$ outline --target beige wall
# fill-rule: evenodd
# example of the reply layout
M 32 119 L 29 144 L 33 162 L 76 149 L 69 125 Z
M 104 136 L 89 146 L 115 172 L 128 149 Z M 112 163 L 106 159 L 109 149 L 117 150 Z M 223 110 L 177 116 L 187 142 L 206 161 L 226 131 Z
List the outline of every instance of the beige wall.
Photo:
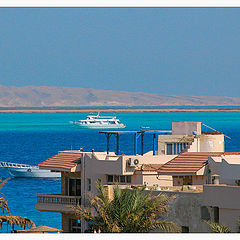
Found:
M 64 233 L 69 233 L 70 231 L 70 223 L 69 225 L 70 219 L 77 219 L 75 220 L 79 219 L 73 214 L 68 214 L 62 213 L 62 229 Z
M 201 134 L 201 122 L 191 122 L 181 121 L 179 122 L 172 122 L 172 134 L 175 135 L 193 135 L 193 132 L 196 131 L 198 136 L 199 135 Z
M 173 158 L 173 155 L 166 156 L 162 155 L 154 155 L 147 154 L 142 156 L 140 155 L 133 156 L 129 155 L 125 156 L 125 155 L 121 156 L 116 160 L 99 160 L 93 155 L 90 153 L 86 154 L 82 162 L 82 168 L 81 170 L 83 179 L 85 175 L 85 181 L 82 181 L 82 191 L 86 198 L 88 193 L 87 188 L 87 178 L 90 178 L 92 183 L 92 189 L 91 193 L 96 195 L 97 191 L 95 184 L 99 178 L 103 184 L 107 184 L 106 179 L 106 174 L 113 175 L 132 175 L 132 184 L 144 184 L 145 180 L 151 184 L 165 184 L 165 181 L 161 183 L 162 182 L 156 179 L 156 174 L 153 176 L 147 176 L 144 180 L 142 176 L 135 176 L 135 167 L 129 167 L 128 162 L 129 158 L 139 159 L 139 164 L 163 164 L 167 162 Z M 168 180 L 166 184 L 171 185 Z M 171 176 L 167 178 L 171 180 Z
M 228 209 L 220 208 L 219 211 L 219 219 L 222 225 L 226 226 L 230 228 L 232 232 L 238 232 L 238 226 L 239 228 L 238 222 L 240 215 L 240 209 Z
M 239 202 L 240 196 L 240 187 L 236 186 L 218 185 L 204 185 L 203 198 L 203 204 L 209 206 L 214 206 L 219 207 L 219 222 L 224 225 L 228 227 L 234 232 L 238 231 L 238 226 L 237 222 L 240 215 L 240 206 Z
M 173 181 L 172 176 L 167 175 L 163 175 L 157 176 L 157 174 L 144 174 L 143 177 L 143 181 L 142 179 L 143 183 L 141 184 L 146 184 L 148 186 L 152 186 L 156 185 L 161 186 L 173 186 Z
M 170 202 L 170 209 L 168 217 L 168 220 L 177 223 L 179 227 L 184 226 L 189 227 L 189 232 L 194 233 L 205 232 L 209 232 L 210 230 L 207 224 L 202 221 L 201 216 L 202 197 L 202 193 L 177 192 L 159 191 L 152 191 L 152 193 L 156 195 L 160 193 L 161 192 L 169 196 L 173 196 L 174 198 L 172 202 Z M 211 209 L 209 208 L 209 212 L 211 217 L 213 216 Z
M 211 170 L 211 175 L 216 174 L 220 175 L 219 179 L 221 184 L 225 184 L 236 185 L 236 180 L 240 180 L 240 155 L 225 155 L 227 156 L 215 157 L 209 157 L 209 167 Z
M 173 181 L 172 176 L 166 175 L 162 175 L 158 176 L 157 173 L 151 173 L 139 172 L 133 175 L 132 176 L 132 181 L 131 185 L 142 185 L 146 184 L 146 185 L 151 187 L 152 186 L 173 186 Z
M 202 134 L 204 135 L 199 136 L 200 140 L 200 152 L 223 152 L 225 151 L 224 146 L 224 135 L 222 134 L 212 135 L 210 134 L 206 135 Z
M 66 214 L 62 214 L 62 229 L 64 233 L 66 233 L 70 232 L 69 225 L 69 218 L 74 215 Z

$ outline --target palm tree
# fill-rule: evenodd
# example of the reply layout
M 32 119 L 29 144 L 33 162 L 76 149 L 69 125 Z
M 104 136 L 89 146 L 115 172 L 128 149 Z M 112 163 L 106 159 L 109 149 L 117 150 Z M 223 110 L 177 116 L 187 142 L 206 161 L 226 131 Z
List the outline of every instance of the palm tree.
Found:
M 34 227 L 36 226 L 34 222 L 26 217 L 16 216 L 11 215 L 11 213 L 7 203 L 6 196 L 2 193 L 0 191 L 0 208 L 2 209 L 3 215 L 7 210 L 8 215 L 4 215 L 0 216 L 0 230 L 2 227 L 2 223 L 5 222 L 6 222 L 11 225 L 13 230 L 14 230 L 14 226 L 18 226 L 23 228 L 30 227 L 28 226 Z M 8 179 L 6 179 L 4 180 L 0 179 L 0 189 L 7 183 Z
M 89 197 L 90 208 L 82 207 L 81 206 L 73 207 L 78 218 L 83 219 L 91 225 L 93 229 L 99 229 L 100 227 L 101 232 L 133 233 L 144 233 L 159 229 L 166 232 L 177 231 L 179 230 L 175 224 L 164 220 L 169 210 L 168 204 L 171 198 L 164 194 L 160 194 L 156 196 L 152 196 L 144 191 L 144 187 L 137 189 L 126 189 L 122 190 L 116 185 L 113 189 L 113 197 L 111 200 L 109 197 L 100 181 L 97 182 L 98 195 L 94 197 Z
M 3 193 L 0 192 L 0 208 L 1 208 L 4 215 L 5 211 L 6 210 L 10 215 L 10 210 L 9 210 L 7 202 L 6 197 Z M 5 184 L 6 182 L 7 184 L 8 179 L 2 180 L 1 178 L 0 180 L 0 190 Z

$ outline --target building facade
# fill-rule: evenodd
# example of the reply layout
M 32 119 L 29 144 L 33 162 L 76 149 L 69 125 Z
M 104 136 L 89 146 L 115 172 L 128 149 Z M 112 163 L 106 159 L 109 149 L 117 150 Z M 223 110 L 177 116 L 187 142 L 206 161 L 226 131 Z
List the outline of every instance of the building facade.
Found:
M 62 216 L 62 228 L 64 232 L 84 232 L 87 227 L 85 223 L 76 218 L 73 211 L 69 206 L 75 206 L 79 204 L 86 206 L 89 194 L 93 195 L 97 195 L 96 181 L 100 180 L 102 184 L 110 188 L 116 183 L 123 187 L 145 185 L 153 191 L 161 191 L 170 194 L 178 194 L 177 200 L 172 205 L 174 210 L 170 216 L 174 220 L 181 226 L 183 231 L 198 232 L 204 232 L 209 231 L 205 223 L 197 224 L 201 219 L 201 208 L 204 204 L 203 199 L 209 199 L 203 193 L 203 184 L 219 183 L 219 175 L 221 175 L 222 183 L 224 183 L 225 179 L 221 174 L 229 172 L 219 162 L 223 163 L 226 159 L 221 162 L 218 158 L 223 159 L 224 153 L 224 135 L 221 133 L 205 133 L 201 131 L 201 122 L 174 122 L 172 126 L 171 134 L 161 134 L 161 131 L 152 133 L 154 134 L 158 133 L 158 149 L 145 153 L 141 155 L 118 155 L 113 152 L 83 152 L 78 150 L 62 151 L 54 156 L 39 164 L 39 168 L 61 172 L 61 193 L 52 195 L 37 195 L 37 200 L 36 209 L 43 211 L 61 212 Z M 182 218 L 182 213 L 187 210 L 189 212 L 189 223 L 176 220 L 181 218 L 186 220 L 188 218 Z M 217 210 L 208 210 L 211 217 Z M 192 207 L 190 212 L 187 208 L 188 205 Z M 196 227 L 190 226 L 196 221 Z M 237 182 L 230 177 L 230 182 Z M 196 215 L 196 220 L 190 219 Z M 144 130 L 144 135 L 148 132 Z

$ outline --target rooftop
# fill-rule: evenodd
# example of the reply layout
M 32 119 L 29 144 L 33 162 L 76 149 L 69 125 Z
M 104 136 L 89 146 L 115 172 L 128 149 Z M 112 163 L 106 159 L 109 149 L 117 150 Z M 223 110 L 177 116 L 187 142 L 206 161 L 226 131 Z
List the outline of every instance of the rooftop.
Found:
M 76 167 L 80 162 L 81 156 L 82 156 L 82 152 L 80 151 L 62 151 L 64 152 L 59 152 L 59 153 L 51 157 L 37 165 L 41 168 L 44 168 L 59 171 L 64 170 L 71 171 L 71 169 Z
M 171 175 L 196 175 L 197 171 L 199 170 L 207 164 L 208 158 L 209 157 L 211 156 L 216 157 L 220 156 L 224 154 L 223 152 L 184 152 L 179 155 L 162 166 L 158 169 L 158 173 L 160 174 Z

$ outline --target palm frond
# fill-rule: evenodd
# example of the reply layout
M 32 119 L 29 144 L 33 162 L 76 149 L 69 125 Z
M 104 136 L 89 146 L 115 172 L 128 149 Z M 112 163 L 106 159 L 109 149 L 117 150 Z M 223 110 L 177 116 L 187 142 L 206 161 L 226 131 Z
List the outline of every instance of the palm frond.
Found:
M 207 221 L 203 221 L 207 224 L 208 224 L 214 233 L 231 233 L 231 230 L 227 227 L 215 222 Z
M 8 178 L 4 180 L 0 179 L 0 189 L 8 182 L 9 178 Z
M 25 217 L 16 216 L 8 215 L 2 215 L 4 216 L 0 216 L 0 228 L 2 228 L 2 223 L 5 222 L 6 222 L 12 226 L 17 225 L 20 227 L 24 228 L 27 227 L 36 227 L 35 223 L 31 220 Z
M 99 192 L 97 196 L 88 198 L 91 206 L 87 208 L 81 206 L 73 207 L 75 212 L 76 216 L 89 222 L 95 228 L 100 227 L 102 232 L 140 232 L 144 233 L 159 228 L 163 231 L 170 232 L 178 232 L 179 230 L 174 223 L 165 221 L 165 218 L 169 210 L 168 202 L 173 199 L 164 194 L 160 194 L 156 196 L 152 196 L 151 194 L 144 191 L 144 187 L 133 189 L 120 189 L 118 185 L 115 185 L 113 189 L 113 198 L 110 199 L 103 186 L 100 182 L 97 182 L 97 188 Z

